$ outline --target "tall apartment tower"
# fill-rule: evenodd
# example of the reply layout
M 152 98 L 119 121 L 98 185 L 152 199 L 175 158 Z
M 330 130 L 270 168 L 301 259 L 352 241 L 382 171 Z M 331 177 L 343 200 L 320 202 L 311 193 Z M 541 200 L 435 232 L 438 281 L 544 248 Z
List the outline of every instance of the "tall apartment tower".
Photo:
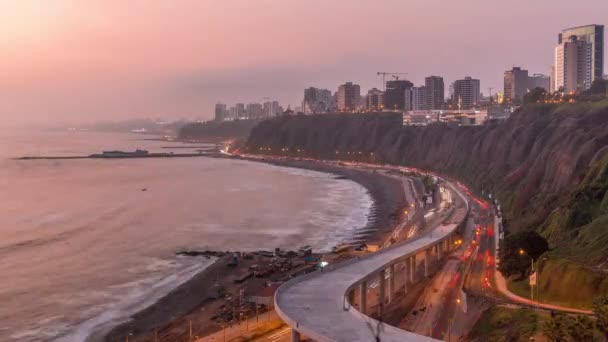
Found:
M 444 81 L 442 77 L 436 76 L 430 76 L 425 78 L 425 107 L 427 107 L 423 109 L 435 110 L 439 110 L 444 108 L 444 101 L 445 99 L 444 94 L 445 90 Z
M 455 81 L 453 85 L 453 104 L 455 104 L 458 109 L 471 109 L 477 106 L 479 102 L 480 96 L 480 80 L 471 78 L 467 76 L 463 79 Z
M 366 97 L 366 107 L 368 110 L 375 111 L 382 111 L 384 108 L 384 92 L 376 88 L 372 88 L 374 89 L 369 90 Z
M 246 118 L 245 104 L 243 103 L 239 103 L 235 104 L 235 118 L 237 118 L 241 119 Z
M 221 103 L 217 103 L 215 106 L 215 120 L 218 121 L 222 121 L 227 119 L 228 117 L 228 112 L 227 107 L 225 104 Z
M 528 77 L 528 89 L 531 90 L 538 87 L 544 89 L 549 92 L 551 88 L 550 83 L 551 78 L 549 76 L 536 73 L 538 74 L 532 74 L 534 75 Z
M 407 80 L 397 80 L 386 81 L 386 89 L 384 95 L 384 105 L 386 109 L 393 110 L 405 110 L 405 94 L 406 90 L 411 88 L 414 86 L 413 83 Z
M 521 103 L 525 94 L 526 94 L 528 87 L 528 70 L 525 70 L 520 67 L 514 67 L 510 70 L 505 71 L 504 76 L 504 98 L 508 101 L 512 103 Z
M 589 68 L 591 81 L 598 79 L 602 79 L 604 71 L 603 67 L 604 65 L 604 25 L 586 25 L 582 26 L 576 27 L 563 30 L 558 36 L 558 44 L 562 44 L 569 41 L 572 36 L 576 36 L 578 41 L 584 41 L 590 45 L 590 59 Z
M 331 105 L 332 101 L 332 95 L 330 90 L 324 89 L 320 89 L 313 87 L 304 89 L 304 99 L 302 103 L 302 109 L 305 114 L 319 113 L 323 113 L 328 111 Z
M 355 111 L 359 105 L 360 99 L 360 86 L 351 82 L 348 82 L 339 86 L 337 94 L 337 102 L 338 110 L 343 111 Z
M 405 111 L 414 110 L 423 110 L 427 109 L 426 98 L 427 93 L 425 85 L 420 87 L 414 87 L 406 89 L 405 94 Z
M 555 83 L 554 88 L 566 92 L 573 92 L 586 90 L 590 88 L 593 79 L 591 70 L 593 67 L 591 55 L 592 55 L 592 45 L 584 40 L 579 40 L 577 36 L 571 34 L 566 41 L 562 41 L 555 49 Z

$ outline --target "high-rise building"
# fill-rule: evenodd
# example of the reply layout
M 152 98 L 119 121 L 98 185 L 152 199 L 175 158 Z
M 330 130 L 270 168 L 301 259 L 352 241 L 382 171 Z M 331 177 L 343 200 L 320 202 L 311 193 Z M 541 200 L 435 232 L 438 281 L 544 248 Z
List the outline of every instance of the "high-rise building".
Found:
M 271 117 L 272 116 L 276 116 L 282 113 L 283 111 L 283 110 L 278 101 L 272 101 Z
M 374 89 L 369 90 L 367 95 L 367 99 L 366 108 L 371 111 L 382 111 L 384 108 L 384 92 L 381 91 L 376 88 L 372 88 Z
M 425 86 L 419 87 L 413 87 L 405 90 L 405 111 L 418 110 L 425 110 L 427 105 L 426 96 L 428 92 L 427 91 Z
M 555 64 L 552 64 L 550 67 L 550 87 L 549 91 L 552 93 L 553 93 L 557 90 L 555 89 L 556 79 L 556 71 Z
M 407 80 L 392 80 L 386 82 L 386 90 L 384 94 L 384 105 L 386 109 L 393 110 L 405 110 L 405 91 L 410 88 L 414 87 L 413 83 Z
M 461 80 L 456 80 L 453 85 L 453 103 L 457 109 L 471 109 L 477 106 L 479 102 L 480 96 L 480 80 L 472 78 L 468 76 Z
M 563 30 L 558 36 L 558 44 L 562 44 L 569 41 L 572 36 L 576 36 L 578 41 L 584 41 L 590 45 L 590 53 L 589 70 L 591 82 L 596 79 L 600 79 L 603 77 L 604 57 L 604 25 L 586 25 L 582 26 L 576 27 Z
M 520 67 L 513 67 L 512 69 L 504 72 L 504 99 L 509 102 L 514 103 L 522 103 L 524 96 L 528 90 L 528 70 L 523 69 Z
M 324 89 L 320 89 L 313 87 L 311 87 L 304 90 L 304 99 L 302 103 L 302 109 L 305 114 L 322 113 L 326 112 L 330 109 L 332 101 L 332 95 L 330 90 Z
M 235 118 L 243 119 L 247 117 L 245 109 L 245 105 L 242 103 L 239 103 L 235 104 Z
M 528 77 L 528 90 L 531 90 L 538 87 L 538 88 L 542 88 L 546 90 L 546 91 L 550 91 L 551 88 L 550 83 L 551 78 L 548 76 L 541 74 L 535 74 L 533 75 Z
M 272 116 L 274 116 L 273 106 L 273 102 L 268 101 L 263 103 L 263 117 L 268 118 Z
M 228 111 L 228 115 L 231 120 L 234 120 L 238 118 L 237 111 L 235 106 L 231 106 Z
M 226 104 L 218 103 L 215 106 L 215 120 L 218 121 L 223 121 L 227 119 L 228 119 L 228 113 Z
M 444 81 L 442 77 L 438 76 L 430 76 L 425 78 L 425 92 L 426 90 L 425 98 L 425 109 L 434 110 L 439 110 L 444 108 L 444 104 L 445 98 L 444 94 L 445 90 Z
M 592 45 L 584 40 L 579 40 L 577 35 L 570 35 L 567 40 L 563 40 L 555 49 L 555 81 L 554 88 L 559 91 L 570 92 L 582 91 L 590 88 L 592 81 Z
M 351 82 L 348 82 L 339 86 L 337 94 L 337 106 L 339 111 L 356 111 L 360 101 L 360 86 Z
M 257 119 L 262 117 L 263 112 L 263 108 L 262 104 L 258 103 L 251 103 L 247 105 L 246 109 L 247 117 L 250 119 Z

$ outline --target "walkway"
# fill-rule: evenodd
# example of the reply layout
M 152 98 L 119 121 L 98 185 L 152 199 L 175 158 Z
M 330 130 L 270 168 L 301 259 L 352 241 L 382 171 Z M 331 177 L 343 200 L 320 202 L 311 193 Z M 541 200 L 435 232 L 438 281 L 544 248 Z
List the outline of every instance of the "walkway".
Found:
M 494 271 L 497 290 L 506 297 L 515 302 L 543 309 L 578 314 L 593 315 L 593 311 L 573 308 L 537 302 L 517 295 L 510 291 L 507 286 L 506 280 L 496 267 Z M 499 234 L 496 232 L 495 237 L 496 244 L 495 245 L 496 250 L 495 255 L 498 256 L 498 248 Z M 498 217 L 495 217 L 495 227 L 498 227 L 498 222 L 500 222 Z

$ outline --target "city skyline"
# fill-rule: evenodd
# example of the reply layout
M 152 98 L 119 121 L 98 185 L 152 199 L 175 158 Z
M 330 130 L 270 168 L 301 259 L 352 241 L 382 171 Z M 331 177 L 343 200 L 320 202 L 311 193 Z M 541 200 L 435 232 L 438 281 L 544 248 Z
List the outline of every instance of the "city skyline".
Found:
M 144 2 L 83 1 L 76 4 L 59 0 L 51 6 L 27 0 L 18 3 L 1 3 L 0 9 L 13 15 L 3 24 L 6 29 L 0 34 L 0 45 L 6 53 L 2 67 L 0 111 L 6 119 L 3 123 L 24 122 L 84 121 L 141 117 L 191 118 L 196 117 L 213 118 L 215 102 L 262 102 L 263 97 L 271 97 L 292 108 L 302 102 L 301 90 L 310 86 L 334 90 L 348 80 L 361 85 L 362 94 L 373 88 L 383 88 L 378 71 L 408 72 L 405 78 L 420 86 L 427 75 L 443 76 L 446 86 L 468 75 L 481 81 L 481 92 L 487 94 L 489 88 L 502 89 L 504 71 L 519 65 L 533 73 L 549 74 L 558 33 L 567 28 L 590 24 L 607 25 L 603 15 L 608 9 L 606 1 L 584 1 L 575 5 L 566 1 L 551 1 L 496 3 L 473 1 L 465 5 L 434 1 L 386 2 L 380 4 L 385 10 L 382 16 L 368 16 L 379 3 L 365 0 L 349 7 L 342 1 L 305 3 L 239 2 L 228 4 L 184 0 L 170 3 Z M 348 37 L 337 27 L 343 27 L 357 33 Z M 538 17 L 551 17 L 551 21 L 538 25 Z M 513 16 L 518 18 L 518 26 L 511 25 Z M 484 13 L 501 13 L 501 16 L 485 16 Z M 300 27 L 313 20 L 316 25 Z M 339 8 L 344 15 L 333 16 Z

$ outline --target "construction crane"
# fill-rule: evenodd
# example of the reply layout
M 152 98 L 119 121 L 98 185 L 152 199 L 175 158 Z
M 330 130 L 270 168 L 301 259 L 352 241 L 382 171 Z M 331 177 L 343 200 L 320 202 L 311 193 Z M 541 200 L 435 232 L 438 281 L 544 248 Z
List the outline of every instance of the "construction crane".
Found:
M 383 90 L 386 90 L 386 81 L 385 79 L 388 74 L 398 80 L 398 76 L 395 75 L 407 75 L 407 73 L 399 72 L 377 72 L 378 77 L 379 76 L 382 75 L 382 78 Z

